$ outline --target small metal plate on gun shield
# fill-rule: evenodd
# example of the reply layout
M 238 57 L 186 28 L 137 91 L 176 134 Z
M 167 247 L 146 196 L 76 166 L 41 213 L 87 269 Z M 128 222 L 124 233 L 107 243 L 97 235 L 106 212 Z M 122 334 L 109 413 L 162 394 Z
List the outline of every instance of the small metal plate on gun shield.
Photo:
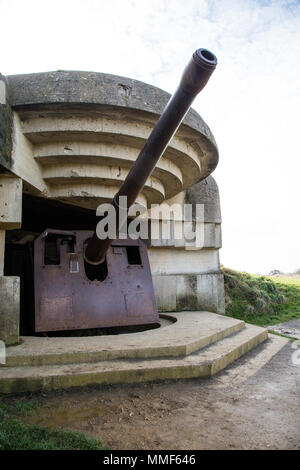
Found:
M 40 305 L 40 314 L 45 316 L 47 322 L 51 323 L 53 321 L 58 322 L 62 322 L 74 319 L 73 318 L 72 305 L 72 297 L 54 297 L 50 298 L 42 297 Z

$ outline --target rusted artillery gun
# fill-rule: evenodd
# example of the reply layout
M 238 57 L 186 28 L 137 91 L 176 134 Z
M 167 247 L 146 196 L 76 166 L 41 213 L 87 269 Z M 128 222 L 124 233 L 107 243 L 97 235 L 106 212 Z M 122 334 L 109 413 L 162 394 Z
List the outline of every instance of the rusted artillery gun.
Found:
M 34 241 L 35 314 L 35 331 L 47 331 L 81 329 L 136 325 L 148 325 L 160 323 L 156 305 L 146 245 L 140 240 L 107 238 L 103 240 L 98 238 L 96 233 L 81 231 L 61 231 L 48 229 Z M 207 49 L 198 49 L 193 55 L 184 72 L 177 90 L 168 103 L 121 187 L 111 202 L 116 212 L 117 231 L 119 218 L 121 196 L 127 196 L 127 208 L 133 204 L 189 109 L 194 99 L 206 84 L 217 64 L 217 58 Z

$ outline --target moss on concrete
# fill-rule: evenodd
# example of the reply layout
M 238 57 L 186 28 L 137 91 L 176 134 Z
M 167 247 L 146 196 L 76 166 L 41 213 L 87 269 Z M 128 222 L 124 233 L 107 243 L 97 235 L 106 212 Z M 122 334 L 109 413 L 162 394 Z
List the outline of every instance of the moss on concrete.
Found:
M 13 118 L 12 111 L 11 107 L 9 103 L 9 91 L 7 82 L 4 76 L 0 75 L 0 81 L 4 83 L 5 89 L 6 99 L 6 103 L 0 104 L 0 174 L 6 169 L 10 169 L 12 165 L 11 157 L 12 155 L 12 126 Z

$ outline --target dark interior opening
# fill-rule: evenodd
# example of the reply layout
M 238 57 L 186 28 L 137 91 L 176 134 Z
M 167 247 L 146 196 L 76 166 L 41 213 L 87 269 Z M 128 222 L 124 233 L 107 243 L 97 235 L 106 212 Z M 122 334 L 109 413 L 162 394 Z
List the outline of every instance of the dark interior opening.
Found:
M 91 265 L 91 264 L 84 261 L 85 272 L 88 279 L 92 281 L 98 281 L 103 282 L 106 278 L 108 274 L 107 265 L 107 263 L 106 258 L 103 263 L 101 263 L 98 265 Z
M 20 276 L 20 335 L 27 335 L 34 334 L 34 271 L 33 248 L 31 243 L 21 244 L 23 243 L 15 244 L 7 243 L 5 249 L 5 266 L 4 275 L 11 276 Z
M 10 230 L 6 232 L 5 260 L 4 276 L 20 276 L 20 335 L 53 336 L 80 336 L 110 334 L 118 334 L 122 332 L 132 332 L 159 327 L 159 324 L 125 327 L 120 327 L 84 330 L 35 333 L 34 328 L 35 313 L 34 308 L 34 256 L 33 243 L 36 237 L 47 229 L 72 231 L 79 230 L 94 230 L 99 220 L 94 211 L 55 201 L 23 194 L 22 211 L 22 229 Z M 46 237 L 44 259 L 45 265 L 60 265 L 60 250 L 63 244 L 67 244 L 67 251 L 72 253 L 76 242 L 75 236 L 49 233 Z M 91 280 L 103 281 L 107 276 L 107 265 L 106 261 L 99 266 L 85 265 L 87 277 Z M 141 265 L 142 263 L 138 245 L 127 248 L 128 264 Z
M 84 260 L 85 273 L 87 277 L 90 281 L 98 281 L 103 282 L 106 278 L 108 274 L 107 263 L 106 257 L 103 262 L 99 264 L 95 265 L 91 264 Z M 84 244 L 86 246 L 87 242 L 88 244 L 89 239 L 87 239 Z
M 95 214 L 94 210 L 85 209 L 55 201 L 23 194 L 22 207 L 22 229 L 6 231 L 5 261 L 4 276 L 16 276 L 20 277 L 20 331 L 21 335 L 30 335 L 35 334 L 34 329 L 34 276 L 33 269 L 34 265 L 33 240 L 48 228 L 60 230 L 94 230 L 99 219 Z M 49 233 L 46 238 L 45 243 L 44 261 L 46 265 L 60 265 L 60 249 L 63 244 L 67 244 L 67 251 L 71 253 L 74 252 L 75 237 L 67 235 L 60 235 L 53 233 Z
M 215 56 L 209 51 L 205 49 L 204 48 L 201 52 L 205 59 L 210 60 L 208 61 L 213 61 L 215 60 Z
M 139 246 L 126 246 L 127 257 L 128 259 L 128 264 L 133 265 L 142 265 Z
M 53 234 L 48 234 L 45 238 L 44 260 L 44 264 L 47 265 L 59 265 L 60 263 L 60 252 L 57 235 Z
M 61 246 L 66 245 L 67 247 L 67 253 L 74 253 L 76 240 L 74 235 L 65 235 L 53 233 L 48 233 L 45 238 L 44 253 L 44 265 L 60 265 L 60 250 Z

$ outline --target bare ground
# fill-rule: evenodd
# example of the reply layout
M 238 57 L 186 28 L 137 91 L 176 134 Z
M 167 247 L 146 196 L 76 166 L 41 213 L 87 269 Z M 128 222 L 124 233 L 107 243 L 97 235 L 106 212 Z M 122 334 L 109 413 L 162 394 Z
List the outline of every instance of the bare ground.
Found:
M 151 449 L 156 450 L 167 449 L 300 449 L 300 365 L 296 366 L 291 363 L 292 344 L 288 344 L 256 373 L 249 376 L 249 367 L 256 363 L 265 346 L 261 345 L 221 373 L 210 379 L 183 380 L 139 385 L 98 386 L 62 392 L 42 394 L 38 398 L 42 400 L 42 407 L 34 417 L 26 418 L 29 422 L 52 427 L 82 431 L 98 439 L 111 449 Z

